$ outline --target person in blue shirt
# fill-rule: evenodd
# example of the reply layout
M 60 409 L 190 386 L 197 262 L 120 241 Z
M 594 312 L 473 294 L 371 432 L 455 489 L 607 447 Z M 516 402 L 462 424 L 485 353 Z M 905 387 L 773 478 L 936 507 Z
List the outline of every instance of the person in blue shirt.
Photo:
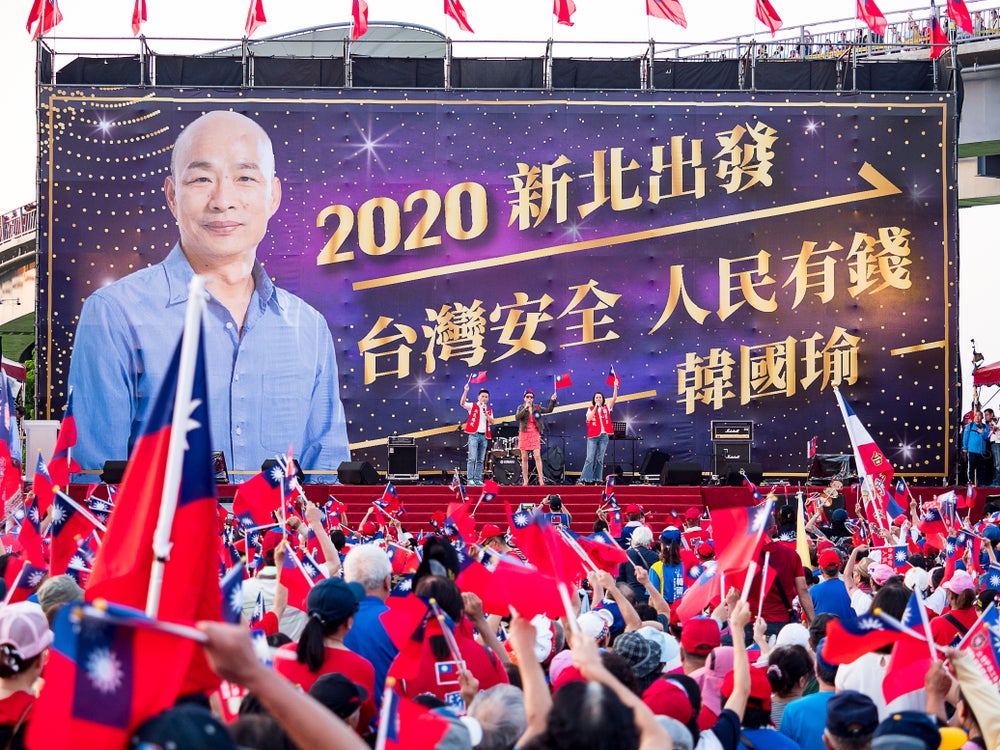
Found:
M 985 475 L 986 467 L 986 455 L 990 450 L 989 442 L 990 426 L 985 423 L 983 412 L 977 409 L 974 413 L 973 420 L 966 425 L 963 432 L 963 454 L 967 457 L 968 467 L 968 480 L 970 484 L 979 485 L 988 483 Z
M 386 675 L 399 650 L 388 636 L 379 616 L 390 609 L 385 602 L 392 588 L 391 581 L 392 567 L 387 554 L 373 543 L 353 547 L 346 556 L 344 562 L 344 578 L 347 583 L 356 582 L 362 586 L 366 594 L 354 616 L 353 626 L 344 639 L 344 645 L 352 651 L 368 660 L 375 669 L 375 699 L 377 704 L 381 703 Z
M 829 548 L 820 553 L 818 560 L 818 565 L 823 580 L 810 588 L 810 595 L 813 602 L 814 610 L 817 615 L 824 612 L 836 615 L 843 620 L 852 620 L 857 616 L 851 605 L 851 598 L 847 591 L 846 585 L 840 577 L 840 569 L 841 559 L 839 553 L 835 549 Z
M 80 436 L 72 454 L 83 470 L 99 470 L 108 459 L 126 459 L 160 389 L 183 326 L 189 281 L 194 274 L 206 275 L 208 297 L 204 329 L 213 449 L 222 451 L 235 482 L 256 474 L 264 460 L 286 452 L 291 445 L 308 481 L 334 482 L 339 464 L 350 459 L 344 410 L 338 391 L 339 377 L 330 329 L 322 315 L 299 298 L 275 286 L 255 255 L 282 197 L 271 142 L 260 125 L 238 113 L 220 110 L 206 113 L 187 126 L 176 141 L 164 187 L 167 204 L 176 220 L 180 240 L 162 262 L 131 274 L 93 293 L 84 303 L 76 330 L 68 381 L 76 394 L 74 412 Z
M 835 696 L 835 680 L 838 666 L 827 662 L 821 655 L 826 639 L 822 638 L 815 653 L 816 663 L 816 675 L 819 687 L 818 692 L 801 697 L 788 703 L 785 707 L 779 727 L 779 732 L 797 743 L 802 750 L 826 750 L 823 739 L 824 732 L 826 728 L 827 708 L 829 701 Z

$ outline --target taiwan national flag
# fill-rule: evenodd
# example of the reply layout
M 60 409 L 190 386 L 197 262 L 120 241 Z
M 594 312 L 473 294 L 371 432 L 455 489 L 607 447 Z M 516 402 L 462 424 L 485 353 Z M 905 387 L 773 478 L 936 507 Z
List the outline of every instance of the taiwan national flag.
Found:
M 260 472 L 248 481 L 238 486 L 233 502 L 232 510 L 244 528 L 274 524 L 273 512 L 278 510 L 287 499 L 284 486 L 285 480 L 285 456 L 277 456 L 274 464 L 265 471 Z
M 555 527 L 545 519 L 544 515 L 536 511 L 531 513 L 522 509 L 512 513 L 509 503 L 505 503 L 512 533 L 519 548 L 533 565 L 559 582 L 574 585 L 587 574 L 587 568 L 582 560 L 561 537 Z
M 94 531 L 98 526 L 93 516 L 61 491 L 56 493 L 51 506 L 51 524 L 50 569 L 51 575 L 60 575 L 65 573 L 71 559 L 77 553 L 79 540 L 84 539 Z
M 242 585 L 244 578 L 244 566 L 240 561 L 230 569 L 220 580 L 220 588 L 222 596 L 222 619 L 232 624 L 240 624 L 243 604 L 242 599 Z
M 80 472 L 80 465 L 71 459 L 71 450 L 76 445 L 78 433 L 73 412 L 73 400 L 74 390 L 70 389 L 53 453 L 47 465 L 52 484 L 64 489 L 69 485 L 71 473 Z M 41 509 L 47 511 L 47 505 Z
M 971 16 L 967 6 L 964 0 L 947 0 L 947 14 L 962 30 L 970 34 L 974 33 L 974 28 Z
M 609 368 L 609 373 L 606 379 L 606 385 L 610 387 L 616 388 L 620 386 L 620 378 L 617 374 L 613 365 Z
M 567 372 L 555 377 L 554 381 L 555 388 L 558 389 L 572 386 L 572 383 L 570 373 Z
M 375 747 L 381 750 L 433 750 L 448 731 L 449 723 L 447 719 L 395 692 L 391 687 L 387 687 L 382 704 L 378 732 Z
M 845 664 L 853 661 L 861 656 L 903 639 L 915 637 L 912 631 L 903 628 L 901 624 L 881 615 L 866 612 L 852 621 L 832 621 L 827 624 L 826 641 L 822 655 L 824 659 L 833 664 Z
M 862 21 L 877 35 L 884 36 L 887 26 L 887 20 L 873 0 L 857 0 L 857 18 Z
M 476 375 L 472 375 L 469 379 L 469 383 L 474 384 L 481 384 L 487 381 L 487 371 L 479 371 Z
M 315 558 L 307 552 L 294 552 L 286 545 L 285 556 L 282 567 L 279 571 L 279 581 L 289 589 L 288 598 L 289 605 L 305 611 L 309 591 L 318 583 L 329 575 L 325 566 L 318 563 Z
M 175 505 L 169 537 L 170 548 L 164 568 L 157 617 L 169 621 L 221 620 L 221 600 L 218 573 L 221 540 L 218 531 L 218 505 L 209 426 L 204 344 L 199 316 L 197 325 L 187 326 L 183 337 L 195 336 L 194 355 L 182 365 L 193 370 L 181 378 L 181 340 L 160 391 L 135 444 L 85 593 L 88 602 L 101 598 L 138 609 L 145 610 L 154 560 L 154 539 L 162 502 Z M 195 652 L 184 691 L 214 690 L 219 682 L 200 649 Z M 179 421 L 186 433 L 171 441 L 176 403 Z M 180 477 L 167 475 L 168 457 L 176 450 L 173 465 L 179 467 Z M 204 305 L 203 299 L 193 290 L 188 305 Z M 178 392 L 178 382 L 190 382 L 191 392 Z
M 687 22 L 680 0 L 646 0 L 647 15 L 668 20 L 684 28 L 687 28 Z
M 373 503 L 392 518 L 397 518 L 405 513 L 405 509 L 399 499 L 397 491 L 392 482 L 388 482 L 380 498 Z
M 774 503 L 770 500 L 761 505 L 720 509 L 711 511 L 713 534 L 717 556 L 717 566 L 720 572 L 727 574 L 746 569 L 749 561 L 757 559 L 762 543 L 764 530 L 768 527 Z
M 948 49 L 948 37 L 941 25 L 939 17 L 933 0 L 931 0 L 931 6 L 929 23 L 930 29 L 930 34 L 929 34 L 931 46 L 929 56 L 931 60 L 937 59 Z
M 704 569 L 690 587 L 686 590 L 675 608 L 678 617 L 682 622 L 694 617 L 701 615 L 705 608 L 721 597 L 721 580 L 716 567 Z
M 143 624 L 150 622 L 139 612 L 108 603 L 106 612 L 87 605 L 70 604 L 57 613 L 53 626 L 54 638 L 45 668 L 45 681 L 32 715 L 41 719 L 28 722 L 26 745 L 34 750 L 68 750 L 72 748 L 125 748 L 132 733 L 143 721 L 172 706 L 180 693 L 185 671 L 195 649 L 194 641 L 147 628 Z
M 35 566 L 23 561 L 19 558 L 12 556 L 8 558 L 8 562 L 4 577 L 7 588 L 7 594 L 3 604 L 15 603 L 26 600 L 35 591 L 49 573 L 47 568 Z
M 524 617 L 529 618 L 542 613 L 555 619 L 565 615 L 555 579 L 533 567 L 490 549 L 483 549 L 478 562 L 465 550 L 459 550 L 459 574 L 455 581 L 462 590 L 474 593 L 482 599 L 484 610 L 505 617 L 513 607 Z

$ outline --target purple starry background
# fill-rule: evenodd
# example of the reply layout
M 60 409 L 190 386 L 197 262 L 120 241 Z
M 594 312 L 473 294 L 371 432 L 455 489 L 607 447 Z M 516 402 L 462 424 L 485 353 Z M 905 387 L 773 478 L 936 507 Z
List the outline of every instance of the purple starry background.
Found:
M 573 386 L 559 391 L 560 410 L 547 420 L 572 472 L 583 467 L 585 407 L 613 365 L 623 382 L 614 416 L 638 437 L 636 462 L 652 447 L 711 468 L 710 420 L 753 420 L 755 428 L 752 456 L 769 473 L 804 472 L 806 441 L 816 435 L 822 454 L 851 450 L 829 382 L 817 381 L 741 404 L 741 349 L 795 339 L 797 380 L 804 378 L 804 341 L 818 335 L 820 349 L 838 327 L 859 339 L 856 383 L 841 390 L 900 473 L 933 477 L 948 472 L 951 419 L 956 405 L 956 209 L 952 171 L 943 154 L 952 153 L 951 100 L 945 95 L 867 95 L 573 94 L 420 93 L 135 91 L 51 90 L 43 100 L 38 378 L 41 413 L 57 417 L 63 406 L 73 332 L 82 302 L 95 288 L 164 257 L 177 239 L 162 193 L 172 143 L 184 125 L 206 110 L 231 107 L 258 121 L 272 137 L 284 199 L 257 254 L 276 283 L 301 296 L 325 315 L 333 333 L 354 455 L 385 469 L 387 435 L 417 435 L 421 470 L 465 466 L 459 395 L 470 373 L 486 370 L 496 416 L 511 416 L 527 386 L 546 402 L 556 374 L 571 372 Z M 853 235 L 897 226 L 909 231 L 909 288 L 849 294 Z M 721 187 L 718 133 L 762 124 L 776 130 L 769 186 L 759 183 L 730 195 Z M 435 371 L 427 373 L 428 311 L 480 301 L 486 317 L 482 361 L 444 360 L 435 346 Z M 508 225 L 518 162 L 539 167 L 567 157 L 554 176 L 568 175 L 566 221 L 557 221 L 555 204 L 539 226 Z M 777 307 L 772 313 L 745 304 L 720 320 L 720 259 L 748 258 L 769 252 L 769 283 L 755 289 Z M 689 354 L 707 358 L 713 348 L 733 355 L 732 384 L 719 406 L 695 401 L 689 414 L 678 388 L 678 371 Z M 381 316 L 392 319 L 382 337 L 413 329 L 408 376 L 384 375 L 365 385 L 359 344 Z M 672 136 L 683 136 L 683 190 L 693 188 L 692 143 L 700 140 L 705 193 L 648 201 L 653 148 L 660 145 L 669 164 Z M 533 337 L 544 350 L 509 355 L 498 330 L 516 293 L 552 299 Z M 811 288 L 795 308 L 795 282 L 787 283 L 805 241 L 831 251 L 834 297 L 824 303 Z M 640 192 L 641 204 L 615 211 L 609 201 L 582 218 L 577 207 L 594 199 L 594 151 L 605 150 L 607 194 L 611 194 L 611 150 L 623 150 L 622 193 Z M 732 221 L 723 217 L 845 196 L 871 189 L 857 174 L 866 161 L 900 190 L 897 194 Z M 598 293 L 621 296 L 596 314 L 596 339 L 614 331 L 618 338 L 580 345 L 582 314 L 568 310 L 577 288 L 593 280 Z M 321 211 L 337 204 L 356 219 L 340 250 L 354 253 L 351 261 L 317 265 L 317 258 L 340 224 L 336 215 L 316 226 Z M 688 297 L 708 314 L 699 325 L 682 304 L 653 332 L 669 299 L 671 266 L 680 266 Z M 593 248 L 468 270 L 447 267 L 591 241 Z M 440 213 L 424 234 L 440 241 L 406 250 L 404 244 L 435 195 L 442 198 Z M 609 242 L 622 235 L 714 219 L 715 225 L 632 241 Z M 473 227 L 470 193 L 482 199 L 487 223 L 463 240 L 457 227 Z M 355 284 L 416 271 L 427 277 L 363 290 Z M 361 225 L 374 227 L 366 246 L 386 252 L 369 256 L 358 246 Z M 399 211 L 400 236 L 385 233 L 386 216 Z M 631 463 L 631 445 L 623 444 L 614 453 L 617 463 Z M 396 369 L 396 356 L 378 358 L 379 371 Z M 599 298 L 591 291 L 575 309 L 594 307 Z M 662 171 L 661 193 L 670 193 L 671 169 Z M 445 196 L 461 194 L 458 212 Z

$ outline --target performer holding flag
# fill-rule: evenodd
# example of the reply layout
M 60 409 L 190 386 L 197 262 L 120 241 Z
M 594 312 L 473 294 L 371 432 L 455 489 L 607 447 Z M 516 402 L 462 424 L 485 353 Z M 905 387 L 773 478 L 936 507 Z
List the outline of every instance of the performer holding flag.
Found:
M 587 449 L 585 463 L 580 476 L 579 485 L 600 484 L 604 458 L 610 438 L 614 431 L 611 417 L 618 395 L 619 379 L 612 368 L 608 379 L 614 388 L 610 401 L 606 402 L 603 392 L 596 392 L 592 398 L 592 406 L 587 409 L 585 420 L 587 431 Z
M 490 394 L 484 387 L 479 390 L 476 403 L 469 403 L 467 399 L 470 382 L 483 383 L 487 379 L 485 371 L 469 378 L 464 388 L 459 404 L 469 413 L 465 428 L 468 438 L 467 482 L 470 486 L 483 486 L 483 469 L 488 440 L 492 437 L 491 429 L 494 422 L 492 410 L 488 407 Z
M 544 432 L 544 426 L 543 415 L 551 413 L 556 406 L 557 397 L 554 389 L 548 407 L 540 407 L 535 404 L 534 393 L 531 389 L 527 389 L 524 394 L 524 403 L 517 408 L 515 416 L 519 426 L 519 436 L 518 445 L 521 455 L 522 477 L 522 485 L 527 486 L 529 481 L 528 464 L 528 455 L 533 452 L 539 485 L 546 485 L 541 455 L 541 436 Z M 568 374 L 563 376 L 568 380 Z

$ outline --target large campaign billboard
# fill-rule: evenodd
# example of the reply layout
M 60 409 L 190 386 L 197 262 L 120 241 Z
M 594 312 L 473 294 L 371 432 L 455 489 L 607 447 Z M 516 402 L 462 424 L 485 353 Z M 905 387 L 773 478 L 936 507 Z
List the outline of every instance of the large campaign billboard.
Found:
M 257 253 L 271 279 L 320 310 L 333 334 L 353 456 L 384 468 L 389 435 L 415 436 L 423 471 L 465 466 L 461 388 L 482 371 L 497 418 L 509 420 L 527 387 L 544 403 L 566 373 L 573 385 L 560 389 L 547 440 L 563 449 L 570 472 L 583 466 L 586 408 L 613 368 L 622 382 L 613 416 L 635 441 L 613 447 L 618 464 L 654 448 L 711 469 L 710 422 L 722 419 L 754 422 L 752 457 L 769 473 L 803 473 L 807 441 L 817 436 L 820 453 L 851 450 L 832 388 L 839 387 L 899 472 L 928 477 L 948 474 L 956 396 L 957 258 L 953 102 L 949 94 L 562 92 L 546 93 L 52 88 L 41 95 L 38 389 L 40 414 L 56 418 L 63 408 L 74 330 L 84 298 L 105 284 L 164 258 L 178 238 L 162 189 L 174 140 L 188 122 L 208 110 L 233 108 L 257 121 L 272 138 L 283 200 Z

